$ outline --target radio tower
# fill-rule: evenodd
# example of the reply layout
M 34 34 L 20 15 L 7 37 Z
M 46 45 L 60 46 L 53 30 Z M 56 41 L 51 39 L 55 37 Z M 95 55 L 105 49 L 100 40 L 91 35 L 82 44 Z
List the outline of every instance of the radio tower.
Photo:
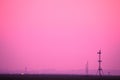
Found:
M 100 77 L 101 76 L 103 75 L 103 70 L 101 66 L 101 61 L 102 63 L 101 56 L 101 50 L 98 50 L 100 51 L 96 53 L 99 55 L 99 61 L 98 59 L 99 67 L 98 65 L 97 75 L 98 73 Z

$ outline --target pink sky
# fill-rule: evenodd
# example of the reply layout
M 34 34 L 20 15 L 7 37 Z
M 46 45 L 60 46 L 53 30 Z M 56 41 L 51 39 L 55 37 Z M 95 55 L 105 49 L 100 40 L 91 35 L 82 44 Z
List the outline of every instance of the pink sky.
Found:
M 23 70 L 27 66 L 29 70 L 43 70 L 47 69 L 62 70 L 62 71 L 69 70 L 74 70 L 85 69 L 85 65 L 88 60 L 89 64 L 89 69 L 93 69 L 97 70 L 98 65 L 97 61 L 98 57 L 97 52 L 101 47 L 102 53 L 103 65 L 102 65 L 104 70 L 110 69 L 115 70 L 120 70 L 120 62 L 119 64 L 120 58 L 120 0 L 0 0 L 0 72 L 5 72 Z

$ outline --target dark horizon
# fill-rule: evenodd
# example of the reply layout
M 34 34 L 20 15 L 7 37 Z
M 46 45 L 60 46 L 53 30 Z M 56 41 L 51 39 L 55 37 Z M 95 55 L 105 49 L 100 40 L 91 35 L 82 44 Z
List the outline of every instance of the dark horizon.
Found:
M 75 75 L 86 75 L 88 74 L 84 71 L 86 70 L 67 70 L 65 71 L 66 70 L 62 71 L 57 70 L 59 71 L 55 70 L 41 70 L 27 71 L 27 72 L 20 70 L 22 71 L 15 71 L 11 72 L 13 71 L 5 72 L 0 72 L 0 74 L 58 74 L 56 75 L 61 74 Z M 104 70 L 104 74 L 105 76 L 109 75 L 114 76 L 120 76 L 120 70 Z M 89 70 L 88 75 L 98 75 L 97 70 Z
M 5 80 L 15 80 L 13 79 L 18 80 L 119 80 L 120 78 L 120 76 L 103 76 L 89 75 L 64 75 L 66 74 L 62 75 L 64 74 L 60 75 L 55 74 L 53 75 L 47 74 L 46 76 L 45 74 L 39 75 L 34 75 L 36 74 L 32 75 L 26 75 L 28 74 L 24 75 L 19 75 L 17 74 L 11 75 L 7 74 L 9 75 L 0 75 L 0 79 Z

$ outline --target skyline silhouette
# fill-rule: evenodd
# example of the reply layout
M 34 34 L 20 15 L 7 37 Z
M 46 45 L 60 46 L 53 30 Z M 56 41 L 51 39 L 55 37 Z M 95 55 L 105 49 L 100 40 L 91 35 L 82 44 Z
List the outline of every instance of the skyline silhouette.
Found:
M 101 1 L 95 0 L 0 0 L 0 73 L 5 72 L 11 73 L 13 72 L 17 73 L 25 71 L 25 67 L 27 67 L 27 73 L 32 73 L 32 71 L 37 73 L 43 70 L 43 73 L 47 73 L 51 69 L 57 71 L 54 73 L 68 73 L 67 70 L 84 70 L 80 73 L 86 74 L 85 67 L 86 61 L 89 61 L 89 73 L 91 74 L 95 73 L 90 70 L 96 70 L 97 72 L 98 66 L 98 55 L 95 53 L 101 48 L 103 54 L 102 58 L 103 62 L 102 63 L 102 67 L 107 75 L 109 71 L 111 75 L 117 74 L 120 69 L 120 40 L 120 0 L 99 0 Z M 69 72 L 72 73 L 72 71 Z M 79 72 L 74 72 L 77 73 Z

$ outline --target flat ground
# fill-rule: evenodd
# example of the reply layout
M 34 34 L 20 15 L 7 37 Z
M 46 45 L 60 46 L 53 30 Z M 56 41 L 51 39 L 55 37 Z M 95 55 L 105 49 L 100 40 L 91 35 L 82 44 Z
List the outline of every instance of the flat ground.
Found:
M 43 75 L 33 74 L 35 75 L 29 74 L 30 75 L 26 74 L 27 75 L 23 74 L 25 75 L 15 74 L 1 74 L 0 76 L 0 80 L 120 80 L 120 76 L 103 76 L 101 77 L 93 75 L 85 76 L 87 75 L 45 75 L 47 74 Z

